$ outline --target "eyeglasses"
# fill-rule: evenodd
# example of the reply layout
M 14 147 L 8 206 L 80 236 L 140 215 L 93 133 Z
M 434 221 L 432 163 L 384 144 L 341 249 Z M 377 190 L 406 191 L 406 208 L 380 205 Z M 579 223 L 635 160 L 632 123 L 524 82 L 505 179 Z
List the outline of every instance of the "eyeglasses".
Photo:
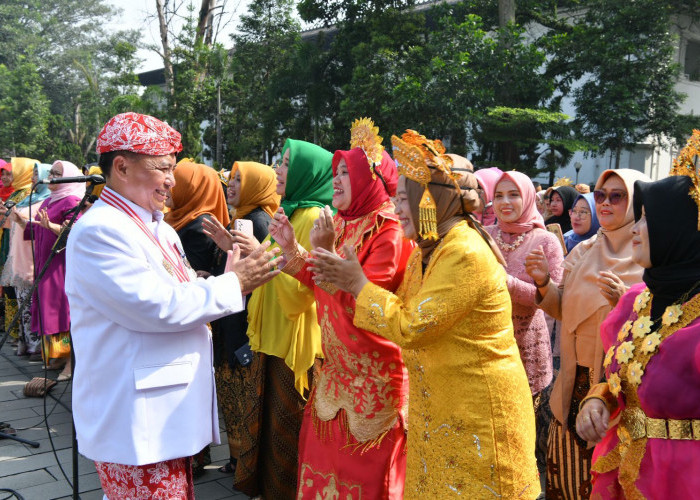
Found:
M 618 205 L 622 200 L 627 198 L 627 193 L 623 191 L 615 190 L 611 191 L 608 193 L 602 190 L 596 190 L 593 192 L 595 203 L 602 204 L 607 198 L 612 205 Z
M 576 216 L 582 219 L 587 219 L 591 214 L 591 212 L 584 210 L 569 210 L 569 213 L 570 217 Z

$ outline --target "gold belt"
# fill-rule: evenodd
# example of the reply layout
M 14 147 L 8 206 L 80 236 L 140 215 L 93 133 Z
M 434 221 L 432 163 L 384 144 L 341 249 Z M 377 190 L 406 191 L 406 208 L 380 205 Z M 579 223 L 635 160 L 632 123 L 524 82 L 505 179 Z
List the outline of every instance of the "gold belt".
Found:
M 643 438 L 648 438 L 682 440 L 700 440 L 700 419 L 690 419 L 684 420 L 651 418 L 646 416 L 640 407 L 626 408 L 622 413 L 620 424 L 618 427 L 618 436 L 621 442 L 627 444 L 631 441 L 637 440 Z

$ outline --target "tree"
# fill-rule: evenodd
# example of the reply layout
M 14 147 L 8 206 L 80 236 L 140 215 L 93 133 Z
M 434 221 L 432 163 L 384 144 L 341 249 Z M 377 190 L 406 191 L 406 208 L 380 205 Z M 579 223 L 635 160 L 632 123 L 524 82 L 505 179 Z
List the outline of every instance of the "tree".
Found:
M 224 154 L 227 164 L 238 159 L 252 159 L 270 164 L 280 151 L 294 120 L 295 109 L 291 99 L 297 92 L 292 88 L 285 88 L 279 84 L 284 77 L 289 75 L 300 43 L 299 26 L 292 14 L 293 0 L 259 0 L 250 4 L 247 13 L 242 16 L 238 34 L 233 37 L 234 47 L 231 70 L 234 76 L 233 87 L 230 94 L 225 97 L 224 102 L 226 108 L 225 121 L 226 150 Z
M 613 0 L 591 0 L 586 3 L 586 12 L 574 21 L 572 31 L 558 39 L 556 64 L 563 69 L 565 87 L 571 82 L 576 112 L 575 124 L 584 140 L 594 145 L 597 151 L 612 151 L 615 156 L 615 168 L 619 167 L 621 151 L 653 137 L 658 141 L 673 133 L 678 105 L 683 96 L 674 90 L 678 75 L 678 66 L 673 62 L 674 38 L 670 30 L 672 11 L 670 1 L 636 0 L 632 2 L 620 2 Z
M 50 118 L 49 103 L 43 91 L 38 67 L 32 62 L 21 56 L 15 60 L 15 68 L 11 70 L 6 65 L 0 65 L 0 124 L 0 144 L 2 148 L 0 152 L 3 156 L 22 156 L 40 158 L 47 153 L 49 143 L 48 126 Z
M 98 132 L 110 101 L 123 93 L 136 93 L 135 56 L 138 33 L 131 31 L 107 35 L 102 20 L 114 14 L 114 9 L 103 0 L 63 0 L 56 2 L 5 0 L 0 7 L 0 38 L 4 43 L 1 58 L 10 73 L 24 72 L 29 78 L 27 82 L 20 82 L 20 88 L 30 87 L 18 101 L 23 103 L 25 96 L 35 96 L 35 101 L 20 110 L 23 114 L 30 110 L 35 114 L 34 120 L 42 124 L 37 130 L 48 127 L 48 143 L 35 134 L 20 140 L 27 131 L 18 123 L 11 132 L 14 138 L 36 150 L 80 164 L 93 156 L 94 137 Z M 45 102 L 49 108 L 48 116 L 43 116 Z M 34 71 L 38 75 L 36 80 L 32 76 Z

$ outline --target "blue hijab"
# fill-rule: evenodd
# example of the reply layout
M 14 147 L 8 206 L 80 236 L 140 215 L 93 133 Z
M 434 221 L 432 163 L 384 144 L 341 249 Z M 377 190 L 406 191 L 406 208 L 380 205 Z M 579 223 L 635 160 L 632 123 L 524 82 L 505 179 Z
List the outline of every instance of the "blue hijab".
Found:
M 595 235 L 600 227 L 596 212 L 593 193 L 579 194 L 574 201 L 572 208 L 573 210 L 579 200 L 580 199 L 584 199 L 588 204 L 591 214 L 591 223 L 589 231 L 582 235 L 576 234 L 573 229 L 565 233 L 564 236 L 567 252 L 569 252 L 578 244 L 590 238 Z
M 39 184 L 36 189 L 32 194 L 31 199 L 32 204 L 44 201 L 51 194 L 48 188 L 48 184 Z M 46 180 L 53 165 L 36 162 L 34 168 L 38 170 L 38 181 Z M 30 197 L 28 196 L 15 205 L 18 207 L 28 207 L 30 202 Z

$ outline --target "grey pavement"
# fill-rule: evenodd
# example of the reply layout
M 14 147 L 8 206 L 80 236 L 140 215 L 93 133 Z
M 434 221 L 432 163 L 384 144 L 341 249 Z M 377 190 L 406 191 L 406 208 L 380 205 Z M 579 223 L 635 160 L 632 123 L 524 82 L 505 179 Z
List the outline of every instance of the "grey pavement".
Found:
M 27 500 L 72 499 L 72 488 L 64 474 L 72 481 L 72 451 L 71 384 L 63 381 L 52 389 L 47 398 L 27 398 L 22 394 L 25 383 L 33 378 L 44 374 L 41 362 L 29 362 L 26 357 L 17 357 L 8 341 L 0 351 L 0 422 L 7 422 L 18 431 L 16 436 L 39 443 L 38 449 L 9 439 L 0 439 L 0 499 L 16 498 L 1 489 L 14 489 Z M 232 489 L 232 476 L 220 473 L 217 469 L 228 460 L 228 444 L 211 446 L 212 463 L 203 475 L 195 481 L 195 493 L 198 500 L 215 500 L 224 499 L 247 500 L 248 496 Z M 93 462 L 80 455 L 78 462 L 79 480 L 79 498 L 86 500 L 100 500 L 103 496 L 99 480 Z M 221 442 L 226 443 L 225 429 L 221 419 Z M 55 379 L 58 371 L 48 371 L 48 377 Z

